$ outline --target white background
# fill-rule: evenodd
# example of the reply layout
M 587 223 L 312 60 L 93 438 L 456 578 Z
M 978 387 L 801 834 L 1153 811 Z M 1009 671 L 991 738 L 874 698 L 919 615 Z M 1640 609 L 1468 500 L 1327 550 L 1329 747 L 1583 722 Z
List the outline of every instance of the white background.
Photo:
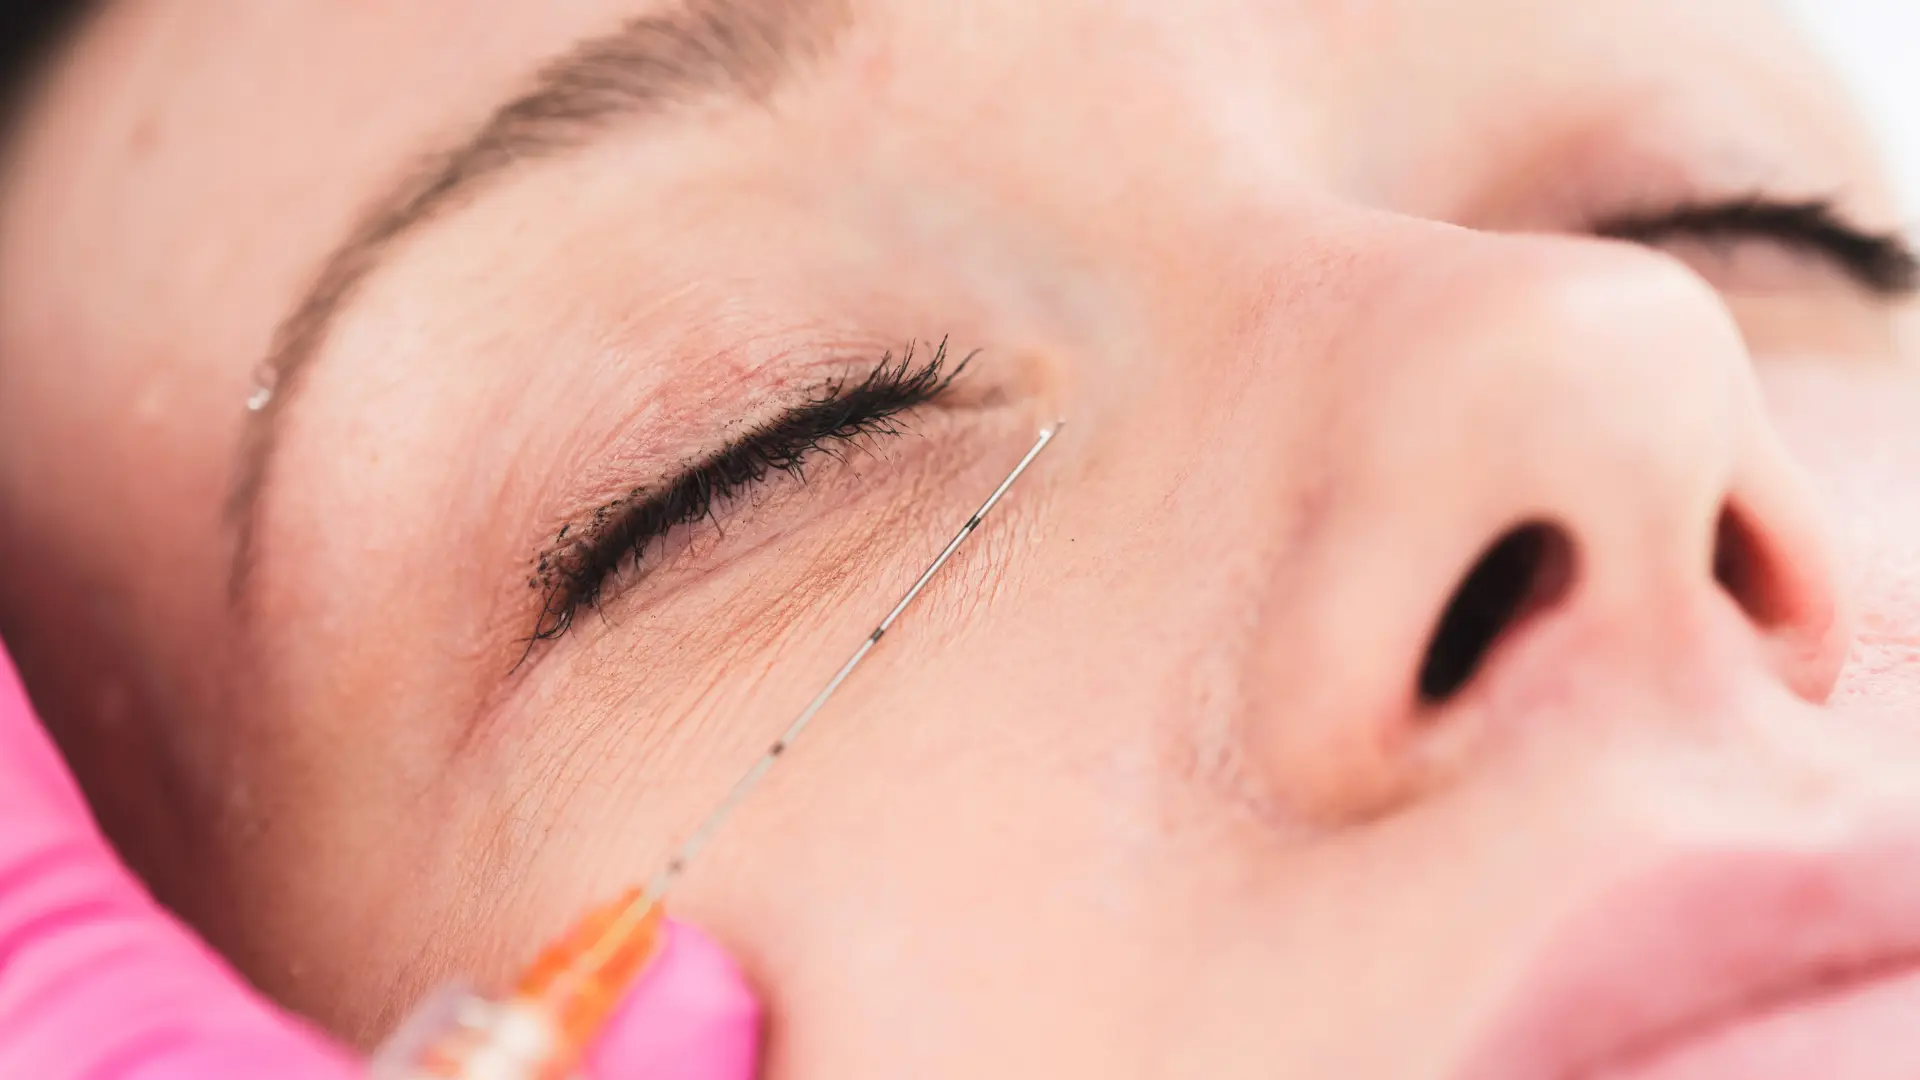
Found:
M 1890 162 L 1902 180 L 1908 219 L 1920 225 L 1920 0 L 1792 0 L 1838 60 L 1884 134 Z

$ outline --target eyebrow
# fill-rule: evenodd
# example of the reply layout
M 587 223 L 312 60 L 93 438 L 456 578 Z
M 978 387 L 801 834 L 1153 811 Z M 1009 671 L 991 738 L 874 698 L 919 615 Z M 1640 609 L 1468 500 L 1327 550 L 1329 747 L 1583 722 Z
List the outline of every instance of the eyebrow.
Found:
M 316 278 L 276 329 L 268 354 L 256 369 L 256 385 L 268 395 L 248 416 L 226 514 L 237 535 L 229 584 L 230 600 L 243 597 L 257 557 L 256 520 L 261 493 L 269 482 L 280 420 L 302 385 L 338 317 L 404 239 L 469 200 L 489 183 L 523 164 L 572 152 L 642 119 L 660 116 L 690 104 L 718 99 L 763 105 L 800 65 L 823 57 L 849 16 L 847 0 L 689 0 L 674 10 L 635 17 L 610 33 L 580 41 L 536 72 L 528 88 L 494 108 L 486 120 L 452 150 L 433 155 L 370 207 L 324 261 Z

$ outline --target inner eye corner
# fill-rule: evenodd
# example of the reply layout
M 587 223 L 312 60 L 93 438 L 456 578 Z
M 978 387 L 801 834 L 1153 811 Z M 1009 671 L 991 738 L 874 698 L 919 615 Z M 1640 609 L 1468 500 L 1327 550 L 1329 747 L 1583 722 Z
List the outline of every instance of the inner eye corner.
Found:
M 1455 699 L 1473 681 L 1497 645 L 1533 616 L 1558 604 L 1572 587 L 1575 567 L 1575 544 L 1565 528 L 1544 520 L 1530 520 L 1508 530 L 1480 556 L 1454 592 L 1438 622 L 1422 660 L 1417 683 L 1420 705 L 1435 709 Z

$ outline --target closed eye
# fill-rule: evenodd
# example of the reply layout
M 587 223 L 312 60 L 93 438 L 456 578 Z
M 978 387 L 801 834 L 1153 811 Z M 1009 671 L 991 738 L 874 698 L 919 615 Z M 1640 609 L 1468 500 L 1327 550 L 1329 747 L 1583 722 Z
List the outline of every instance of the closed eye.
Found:
M 538 557 L 529 585 L 542 591 L 543 602 L 522 663 L 536 643 L 565 635 L 581 608 L 598 606 L 621 575 L 641 563 L 648 549 L 677 528 L 709 518 L 717 523 L 723 504 L 780 473 L 801 480 L 810 461 L 820 455 L 832 457 L 867 438 L 900 434 L 902 416 L 939 398 L 966 366 L 971 355 L 949 369 L 944 340 L 929 358 L 918 358 L 911 343 L 896 360 L 890 353 L 858 381 L 836 381 L 818 389 L 812 396 L 688 466 L 659 486 L 640 488 L 596 510 L 590 520 L 563 528 L 554 545 Z
M 1595 231 L 1604 236 L 1648 244 L 1687 239 L 1713 241 L 1764 240 L 1826 261 L 1871 293 L 1897 301 L 1920 293 L 1920 259 L 1910 241 L 1896 232 L 1872 232 L 1851 222 L 1828 200 L 1782 201 L 1759 196 L 1740 199 L 1690 204 L 1655 213 L 1622 217 L 1603 222 Z

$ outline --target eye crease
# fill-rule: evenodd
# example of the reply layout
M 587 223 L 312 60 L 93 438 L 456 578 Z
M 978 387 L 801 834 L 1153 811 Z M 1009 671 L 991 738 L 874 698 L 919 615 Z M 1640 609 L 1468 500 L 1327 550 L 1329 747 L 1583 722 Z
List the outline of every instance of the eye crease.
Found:
M 1649 244 L 1679 239 L 1732 241 L 1747 240 L 1770 241 L 1829 261 L 1860 286 L 1877 295 L 1898 300 L 1920 292 L 1920 259 L 1910 242 L 1897 233 L 1875 233 L 1856 226 L 1830 200 L 1781 201 L 1758 195 L 1740 199 L 1689 204 L 1657 213 L 1620 217 L 1601 224 L 1595 231 L 1603 236 Z
M 821 453 L 833 458 L 867 437 L 900 435 L 902 416 L 941 397 L 971 361 L 972 353 L 949 368 L 945 339 L 928 358 L 920 359 L 910 342 L 896 360 L 891 352 L 858 381 L 837 380 L 817 390 L 813 396 L 686 467 L 659 487 L 641 487 L 595 511 L 588 523 L 563 527 L 552 546 L 539 556 L 528 586 L 543 592 L 541 610 L 521 663 L 537 643 L 565 635 L 581 608 L 598 606 L 621 570 L 639 564 L 647 549 L 677 527 L 707 519 L 718 521 L 718 505 L 757 486 L 776 473 L 802 480 L 809 461 Z

